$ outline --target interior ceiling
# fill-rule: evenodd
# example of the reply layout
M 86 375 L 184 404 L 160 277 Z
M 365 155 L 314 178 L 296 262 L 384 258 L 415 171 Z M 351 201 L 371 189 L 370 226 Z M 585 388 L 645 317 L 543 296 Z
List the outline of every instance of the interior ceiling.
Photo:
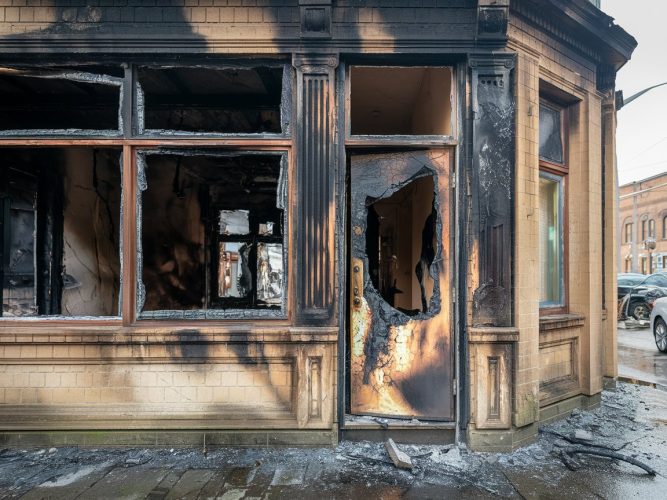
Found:
M 271 68 L 265 67 L 263 68 L 244 68 L 222 69 L 194 68 L 139 68 L 139 78 L 143 89 L 147 94 L 168 95 L 179 94 L 212 95 L 221 94 L 244 95 L 275 95 L 278 88 L 277 96 L 280 100 L 280 88 L 282 80 L 282 67 Z
M 146 160 L 149 167 L 154 164 L 162 164 L 166 162 L 176 165 L 180 161 L 180 168 L 197 178 L 204 183 L 226 185 L 235 185 L 242 188 L 259 187 L 266 187 L 275 192 L 280 173 L 281 163 L 280 157 L 276 155 L 209 156 L 199 154 L 190 156 L 161 154 L 159 155 L 149 155 Z
M 45 98 L 53 96 L 65 96 L 86 99 L 94 95 L 101 95 L 106 94 L 117 95 L 119 91 L 118 87 L 109 85 L 79 82 L 64 79 L 31 77 L 10 75 L 0 75 L 0 91 L 3 95 L 10 94 L 22 97 L 24 96 L 37 95 Z
M 353 114 L 352 121 L 354 126 L 355 116 L 370 116 L 379 121 L 388 121 L 398 123 L 410 123 L 415 101 L 416 101 L 426 69 L 426 68 L 355 67 L 354 67 L 352 71 L 351 106 Z

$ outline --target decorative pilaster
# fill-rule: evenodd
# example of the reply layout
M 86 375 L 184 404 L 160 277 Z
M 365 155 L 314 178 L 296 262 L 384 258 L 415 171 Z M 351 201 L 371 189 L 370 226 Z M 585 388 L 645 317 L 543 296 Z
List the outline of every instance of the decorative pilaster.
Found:
M 334 240 L 335 208 L 334 195 L 335 173 L 334 129 L 335 107 L 335 91 L 334 76 L 338 61 L 337 55 L 326 55 L 310 56 L 295 54 L 292 61 L 297 73 L 296 153 L 296 198 L 298 218 L 296 225 L 296 261 L 294 269 L 299 270 L 296 279 L 296 319 L 300 324 L 330 323 L 333 317 L 334 289 Z
M 472 258 L 476 260 L 477 275 L 472 277 L 474 287 L 472 320 L 473 326 L 510 326 L 512 322 L 513 213 L 514 196 L 515 130 L 515 108 L 512 79 L 512 70 L 514 66 L 514 55 L 507 54 L 489 58 L 472 58 L 469 63 L 472 68 L 473 153 L 472 164 Z

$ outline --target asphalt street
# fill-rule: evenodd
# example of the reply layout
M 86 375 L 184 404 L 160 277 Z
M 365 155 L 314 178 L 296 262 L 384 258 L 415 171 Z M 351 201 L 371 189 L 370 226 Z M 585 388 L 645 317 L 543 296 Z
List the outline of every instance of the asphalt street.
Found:
M 618 328 L 618 352 L 619 376 L 626 378 L 655 384 L 661 388 L 667 390 L 667 353 L 661 353 L 657 348 L 650 328 L 636 328 L 630 329 Z

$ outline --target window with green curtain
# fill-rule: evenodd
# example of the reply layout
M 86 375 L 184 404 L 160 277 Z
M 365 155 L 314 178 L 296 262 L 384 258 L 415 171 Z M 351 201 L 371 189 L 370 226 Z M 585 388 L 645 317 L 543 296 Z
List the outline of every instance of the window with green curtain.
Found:
M 563 255 L 564 250 L 563 237 L 563 177 L 541 171 L 539 189 L 540 216 L 539 225 L 539 257 L 541 282 L 540 299 L 540 307 L 544 307 L 564 305 L 564 288 Z

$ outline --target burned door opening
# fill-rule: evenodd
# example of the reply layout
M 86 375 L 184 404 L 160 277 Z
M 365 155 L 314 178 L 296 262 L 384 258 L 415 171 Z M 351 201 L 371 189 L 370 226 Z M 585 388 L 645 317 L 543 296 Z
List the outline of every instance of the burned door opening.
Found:
M 444 420 L 453 420 L 453 364 L 451 334 L 450 261 L 450 203 L 449 188 L 450 154 L 447 150 L 352 156 L 350 182 L 351 301 L 350 308 L 350 384 L 349 413 L 359 414 Z

